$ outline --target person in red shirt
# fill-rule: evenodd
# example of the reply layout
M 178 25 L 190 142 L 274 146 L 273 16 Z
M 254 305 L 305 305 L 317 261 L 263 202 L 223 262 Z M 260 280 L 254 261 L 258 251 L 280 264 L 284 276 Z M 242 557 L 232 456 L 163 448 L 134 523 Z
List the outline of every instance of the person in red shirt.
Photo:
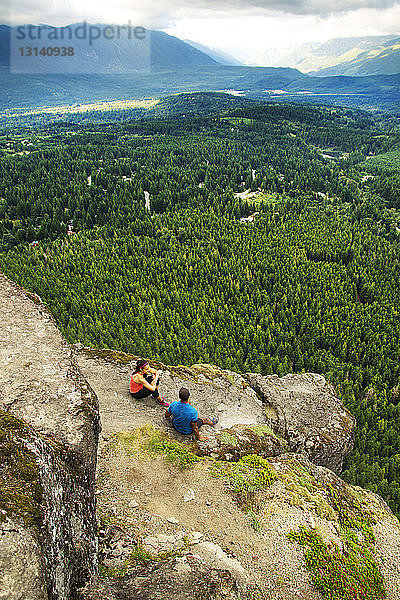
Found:
M 135 371 L 132 375 L 130 381 L 130 392 L 132 397 L 136 399 L 141 399 L 151 395 L 156 401 L 165 407 L 169 407 L 169 403 L 165 401 L 164 397 L 160 396 L 158 388 L 159 382 L 159 371 L 156 370 L 150 367 L 149 362 L 143 359 L 138 359 L 136 366 Z

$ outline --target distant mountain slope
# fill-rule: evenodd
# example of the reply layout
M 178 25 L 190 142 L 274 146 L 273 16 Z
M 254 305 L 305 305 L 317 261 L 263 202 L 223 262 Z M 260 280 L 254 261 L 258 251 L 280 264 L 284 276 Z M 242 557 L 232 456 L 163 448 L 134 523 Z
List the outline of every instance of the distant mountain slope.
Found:
M 213 66 L 219 63 L 208 54 L 190 44 L 183 41 L 176 37 L 167 34 L 161 31 L 151 31 L 151 65 L 154 67 L 184 67 L 189 68 Z
M 107 39 L 103 34 L 89 46 L 86 38 L 80 39 L 75 32 L 78 27 L 89 29 L 92 25 L 76 23 L 68 25 L 74 33 L 73 38 L 69 43 L 74 49 L 74 54 L 60 63 L 60 72 L 77 73 L 109 73 L 145 71 L 150 68 L 197 68 L 210 67 L 218 64 L 215 60 L 203 52 L 177 38 L 160 31 L 147 30 L 143 39 L 136 39 L 134 35 L 129 40 L 126 35 L 121 35 L 119 40 L 115 34 L 114 39 Z M 28 39 L 28 25 L 22 26 L 26 38 L 19 41 L 16 27 L 0 25 L 0 65 L 5 66 L 10 65 L 10 38 L 15 40 L 11 62 L 12 67 L 18 66 L 19 55 L 17 46 L 40 45 L 36 41 L 32 43 Z M 57 72 L 55 58 L 42 60 L 35 62 L 35 72 L 41 71 L 49 73 L 48 64 Z M 57 45 L 56 43 L 42 42 L 42 45 Z M 106 24 L 96 25 L 104 30 Z M 44 31 L 43 36 L 45 40 L 48 34 Z
M 400 36 L 384 42 L 378 47 L 362 51 L 356 56 L 337 65 L 319 70 L 316 74 L 322 76 L 343 74 L 352 76 L 386 74 L 395 74 L 400 73 Z M 349 59 L 351 54 L 347 53 L 340 58 Z M 350 52 L 355 53 L 355 48 Z
M 299 70 L 320 76 L 339 75 L 352 75 L 350 76 L 385 74 L 395 74 L 400 73 L 400 36 L 379 36 L 332 39 L 316 48 L 312 48 L 296 65 Z
M 312 50 L 319 47 L 321 44 L 313 42 L 295 45 L 269 48 L 265 50 L 251 60 L 251 64 L 258 65 L 264 65 L 270 67 L 283 67 L 298 68 L 302 61 L 309 57 Z
M 0 25 L 0 66 L 8 66 L 10 63 L 10 27 L 4 25 Z

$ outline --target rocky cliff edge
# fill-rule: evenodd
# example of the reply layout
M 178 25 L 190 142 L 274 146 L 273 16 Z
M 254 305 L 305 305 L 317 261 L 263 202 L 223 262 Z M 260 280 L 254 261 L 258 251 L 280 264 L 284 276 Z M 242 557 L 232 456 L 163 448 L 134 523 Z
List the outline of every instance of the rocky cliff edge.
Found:
M 381 498 L 370 492 L 348 485 L 338 476 L 346 453 L 352 448 L 356 423 L 322 376 L 314 374 L 288 375 L 282 378 L 253 374 L 241 375 L 209 365 L 171 367 L 153 362 L 161 371 L 161 390 L 170 402 L 176 399 L 181 385 L 190 388 L 191 398 L 201 415 L 219 416 L 217 428 L 203 427 L 208 440 L 201 443 L 179 436 L 166 422 L 163 409 L 151 399 L 136 401 L 129 396 L 128 382 L 136 357 L 112 351 L 67 346 L 40 300 L 0 276 L 0 360 L 0 451 L 2 455 L 0 505 L 0 597 L 9 600 L 137 600 L 149 599 L 315 600 L 347 597 L 352 600 L 400 599 L 400 525 Z M 94 484 L 99 417 L 97 398 L 102 421 L 96 489 Z

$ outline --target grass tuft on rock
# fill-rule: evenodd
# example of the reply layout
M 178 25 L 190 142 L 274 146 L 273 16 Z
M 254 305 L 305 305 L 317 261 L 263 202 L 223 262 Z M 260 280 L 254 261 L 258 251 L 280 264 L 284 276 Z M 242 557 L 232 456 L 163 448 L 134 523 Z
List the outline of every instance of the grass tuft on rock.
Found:
M 202 459 L 195 454 L 191 445 L 184 444 L 171 439 L 163 432 L 149 425 L 145 425 L 131 432 L 124 432 L 115 434 L 111 449 L 116 449 L 121 448 L 128 454 L 136 454 L 140 452 L 148 452 L 154 454 L 163 455 L 167 461 L 177 464 L 183 469 L 189 467 Z

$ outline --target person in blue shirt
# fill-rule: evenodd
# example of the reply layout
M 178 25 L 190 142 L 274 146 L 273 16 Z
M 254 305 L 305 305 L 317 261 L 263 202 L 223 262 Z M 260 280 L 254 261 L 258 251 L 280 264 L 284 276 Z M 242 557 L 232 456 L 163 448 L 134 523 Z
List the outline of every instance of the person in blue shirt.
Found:
M 208 439 L 207 437 L 200 435 L 199 428 L 204 424 L 214 426 L 218 421 L 218 416 L 211 420 L 207 418 L 199 418 L 198 412 L 190 403 L 190 391 L 186 388 L 182 387 L 179 392 L 179 401 L 175 401 L 170 404 L 165 414 L 166 418 L 170 419 L 174 428 L 180 433 L 184 435 L 194 434 L 199 441 L 204 441 Z

